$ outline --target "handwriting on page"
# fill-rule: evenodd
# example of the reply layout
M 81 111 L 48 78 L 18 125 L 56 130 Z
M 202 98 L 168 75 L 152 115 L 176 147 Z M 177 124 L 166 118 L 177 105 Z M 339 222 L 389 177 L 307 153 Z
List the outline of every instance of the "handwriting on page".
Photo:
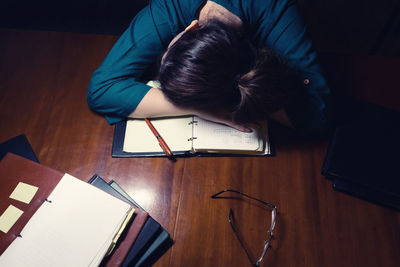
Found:
M 242 132 L 225 125 L 215 123 L 197 118 L 198 122 L 196 126 L 194 135 L 197 137 L 196 141 L 196 147 L 202 149 L 215 149 L 238 150 L 256 150 L 260 147 L 258 135 L 255 131 L 251 133 Z
M 255 139 L 253 138 L 254 134 L 250 133 L 246 133 L 237 131 L 233 129 L 227 129 L 223 128 L 225 129 L 214 129 L 213 132 L 216 136 L 218 136 L 226 142 L 228 142 L 234 144 L 253 144 L 255 143 Z

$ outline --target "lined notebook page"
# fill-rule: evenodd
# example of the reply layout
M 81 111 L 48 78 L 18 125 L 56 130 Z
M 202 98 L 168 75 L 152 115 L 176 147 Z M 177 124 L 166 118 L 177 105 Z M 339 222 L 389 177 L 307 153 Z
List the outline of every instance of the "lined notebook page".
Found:
M 185 117 L 164 118 L 156 119 L 150 119 L 153 125 L 172 151 L 191 151 L 191 143 L 187 139 L 192 136 L 192 128 L 191 124 L 193 116 L 187 116 Z M 144 120 L 136 119 L 127 120 L 123 151 L 128 152 L 164 152 L 159 145 L 158 141 Z
M 21 233 L 21 237 L 15 239 L 0 258 L 0 266 L 96 266 L 100 264 L 113 239 L 131 208 L 128 204 L 72 176 L 65 174 L 48 198 L 51 202 L 44 202 L 26 225 Z
M 250 151 L 261 151 L 263 148 L 263 139 L 259 137 L 258 133 L 255 131 L 248 133 L 242 132 L 228 126 L 211 122 L 197 117 L 194 118 L 197 122 L 194 127 L 193 134 L 196 138 L 193 142 L 193 146 L 195 150 L 216 150 L 214 151 L 222 150 L 239 151 L 237 150 Z

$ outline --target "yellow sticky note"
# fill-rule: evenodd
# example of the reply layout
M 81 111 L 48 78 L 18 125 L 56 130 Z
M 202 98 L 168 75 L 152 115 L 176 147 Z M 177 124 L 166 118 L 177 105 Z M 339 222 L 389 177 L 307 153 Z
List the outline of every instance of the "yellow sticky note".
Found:
M 32 200 L 38 189 L 38 187 L 34 186 L 21 182 L 20 181 L 10 196 L 10 198 L 29 204 L 31 200 Z
M 5 233 L 7 233 L 16 222 L 23 213 L 23 211 L 19 209 L 12 205 L 10 205 L 4 212 L 1 216 L 0 219 L 0 230 Z

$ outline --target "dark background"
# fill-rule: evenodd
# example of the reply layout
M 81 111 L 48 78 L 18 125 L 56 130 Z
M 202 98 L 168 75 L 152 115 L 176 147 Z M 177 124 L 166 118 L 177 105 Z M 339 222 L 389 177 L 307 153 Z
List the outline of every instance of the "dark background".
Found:
M 309 27 L 309 31 L 314 41 L 315 47 L 322 52 L 329 52 L 360 55 L 400 56 L 400 0 L 298 0 L 300 9 Z M 57 1 L 43 0 L 30 1 L 26 0 L 1 0 L 0 7 L 0 27 L 8 28 L 36 29 L 75 32 L 120 35 L 136 13 L 147 4 L 148 0 L 61 0 Z

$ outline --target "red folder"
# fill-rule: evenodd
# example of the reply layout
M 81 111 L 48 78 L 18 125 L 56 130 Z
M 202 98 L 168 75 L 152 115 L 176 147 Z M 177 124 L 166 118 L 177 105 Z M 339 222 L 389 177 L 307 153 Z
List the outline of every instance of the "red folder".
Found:
M 33 215 L 51 193 L 64 175 L 63 173 L 11 153 L 9 153 L 0 161 L 0 214 L 2 214 L 11 204 L 24 212 L 7 233 L 0 231 L 0 256 L 7 248 L 18 236 L 24 227 Z M 148 213 L 135 207 L 135 215 L 134 219 L 126 233 L 124 238 L 117 246 L 114 252 L 106 260 L 105 264 L 108 266 L 120 266 L 128 253 L 148 217 Z M 21 182 L 38 187 L 38 190 L 29 204 L 24 203 L 13 199 L 9 197 L 17 186 L 19 182 Z
M 12 205 L 23 211 L 22 215 L 6 234 L 0 230 L 0 255 L 4 252 L 9 245 L 15 240 L 29 220 L 50 194 L 61 179 L 65 174 L 52 169 L 11 153 L 9 153 L 0 161 L 0 215 L 10 206 L 8 205 Z M 9 198 L 19 182 L 22 182 L 39 188 L 35 195 L 29 204 L 28 204 Z
M 132 224 L 129 229 L 125 238 L 118 246 L 116 250 L 111 254 L 110 258 L 105 260 L 105 265 L 111 267 L 117 266 L 121 266 L 125 258 L 128 254 L 130 249 L 135 241 L 138 235 L 146 221 L 148 217 L 148 213 L 138 208 L 135 208 L 136 215 Z

